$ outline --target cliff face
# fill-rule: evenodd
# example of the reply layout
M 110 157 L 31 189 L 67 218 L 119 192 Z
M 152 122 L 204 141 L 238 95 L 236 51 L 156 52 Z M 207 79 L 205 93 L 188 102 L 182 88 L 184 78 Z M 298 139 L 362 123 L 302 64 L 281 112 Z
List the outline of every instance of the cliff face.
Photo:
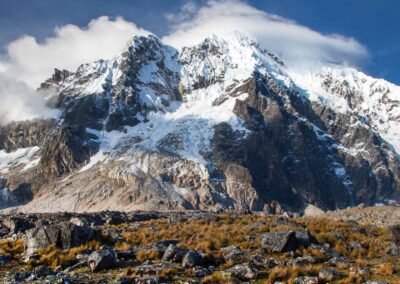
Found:
M 225 38 L 209 37 L 197 46 L 185 48 L 179 52 L 163 44 L 156 37 L 136 37 L 128 43 L 126 50 L 111 60 L 102 60 L 81 66 L 74 72 L 56 70 L 55 75 L 41 85 L 40 91 L 54 94 L 61 114 L 59 120 L 31 121 L 10 124 L 0 128 L 0 171 L 4 185 L 3 207 L 25 204 L 20 210 L 31 211 L 92 211 L 108 209 L 118 210 L 227 209 L 242 209 L 261 210 L 278 203 L 286 209 L 300 210 L 310 203 L 325 209 L 341 208 L 358 204 L 400 201 L 400 171 L 399 148 L 400 88 L 382 80 L 373 79 L 351 68 L 333 65 L 302 72 L 287 68 L 281 61 L 254 42 L 239 34 L 232 34 Z

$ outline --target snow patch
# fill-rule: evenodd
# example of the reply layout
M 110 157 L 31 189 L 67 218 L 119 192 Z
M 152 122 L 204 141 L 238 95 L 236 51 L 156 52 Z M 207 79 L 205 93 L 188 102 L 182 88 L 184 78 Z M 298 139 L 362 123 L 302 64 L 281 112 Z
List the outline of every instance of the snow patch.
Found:
M 11 167 L 15 167 L 21 165 L 25 165 L 23 171 L 33 167 L 37 165 L 40 161 L 40 157 L 38 158 L 32 159 L 35 155 L 40 149 L 39 147 L 35 146 L 34 147 L 20 148 L 15 151 L 7 153 L 5 150 L 0 150 L 0 173 L 8 173 Z
M 98 151 L 95 155 L 92 156 L 87 164 L 79 170 L 79 173 L 86 171 L 99 163 L 100 163 L 106 160 L 108 156 L 102 151 Z

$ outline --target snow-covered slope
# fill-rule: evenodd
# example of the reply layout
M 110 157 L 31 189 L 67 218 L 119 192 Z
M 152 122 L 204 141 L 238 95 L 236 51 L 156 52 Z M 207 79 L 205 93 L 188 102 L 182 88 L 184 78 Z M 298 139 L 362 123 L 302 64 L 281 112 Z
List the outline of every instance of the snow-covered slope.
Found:
M 400 155 L 400 87 L 381 79 L 375 79 L 353 68 L 344 66 L 325 64 L 324 65 L 310 70 L 289 70 L 290 76 L 296 85 L 303 89 L 309 99 L 330 107 L 336 111 L 351 114 L 357 117 L 359 122 L 371 127 L 373 129 L 395 148 Z
M 25 210 L 31 211 L 37 208 L 47 211 L 63 210 L 202 209 L 248 208 L 259 210 L 276 200 L 288 207 L 298 209 L 310 203 L 326 208 L 342 207 L 362 202 L 371 203 L 400 198 L 399 133 L 399 87 L 382 80 L 372 78 L 352 68 L 325 64 L 308 70 L 288 69 L 281 60 L 261 47 L 254 41 L 239 33 L 233 33 L 224 37 L 210 36 L 198 45 L 177 50 L 164 44 L 154 36 L 132 38 L 125 50 L 112 59 L 82 65 L 74 72 L 57 70 L 52 78 L 42 84 L 40 90 L 46 94 L 51 93 L 58 101 L 57 106 L 62 113 L 57 124 L 40 143 L 30 142 L 6 152 L 10 138 L 0 136 L 0 172 L 8 180 L 13 180 L 14 173 L 8 165 L 26 164 L 23 169 L 35 178 L 31 188 L 41 196 L 24 206 Z M 17 159 L 12 159 L 19 153 L 25 154 Z M 36 167 L 38 155 L 42 158 Z

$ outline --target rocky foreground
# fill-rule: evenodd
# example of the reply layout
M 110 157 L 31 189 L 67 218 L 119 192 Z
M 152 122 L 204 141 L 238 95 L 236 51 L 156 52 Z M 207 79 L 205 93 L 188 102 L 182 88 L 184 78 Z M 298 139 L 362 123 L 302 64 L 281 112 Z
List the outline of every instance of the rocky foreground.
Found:
M 333 218 L 331 213 L 316 217 L 301 217 L 293 218 L 288 214 L 277 216 L 248 212 L 208 213 L 196 211 L 184 212 L 144 212 L 122 213 L 118 212 L 39 214 L 25 214 L 3 215 L 0 220 L 0 272 L 2 283 L 240 283 L 244 282 L 265 283 L 400 283 L 400 222 L 386 226 L 372 225 L 366 218 L 359 221 L 349 220 L 345 211 L 340 219 L 338 212 Z M 383 210 L 397 212 L 399 208 L 385 206 Z M 357 212 L 375 211 L 369 208 L 361 209 Z

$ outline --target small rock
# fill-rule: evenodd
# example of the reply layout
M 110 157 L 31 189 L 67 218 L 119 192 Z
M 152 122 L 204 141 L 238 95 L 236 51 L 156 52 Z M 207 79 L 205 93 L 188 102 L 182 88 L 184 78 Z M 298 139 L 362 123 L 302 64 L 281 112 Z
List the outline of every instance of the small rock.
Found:
M 318 277 L 308 276 L 302 276 L 300 277 L 296 277 L 294 280 L 294 284 L 318 284 L 319 282 Z
M 27 262 L 38 260 L 40 259 L 40 255 L 36 253 L 33 254 L 29 255 L 28 255 L 22 258 L 22 261 L 25 263 L 29 263 Z
M 293 266 L 306 266 L 308 265 L 317 263 L 318 259 L 316 257 L 312 256 L 305 256 L 301 257 L 297 257 L 297 258 L 290 261 L 288 263 Z
M 27 279 L 32 275 L 32 273 L 25 271 L 20 271 L 22 272 L 17 272 L 14 276 L 14 281 L 19 282 L 25 281 Z
M 257 272 L 255 268 L 249 263 L 242 263 L 244 264 L 239 264 L 235 265 L 228 270 L 232 275 L 242 280 L 247 280 L 256 278 L 257 274 Z
M 232 260 L 236 260 L 243 256 L 244 254 L 245 253 L 238 248 L 239 247 L 233 246 L 227 246 L 229 247 L 224 247 L 220 249 L 225 260 L 225 261 Z
M 336 266 L 341 265 L 345 265 L 350 266 L 353 262 L 352 260 L 348 259 L 349 258 L 342 256 L 338 256 L 340 257 L 334 257 L 328 260 L 326 263 L 332 265 Z
M 81 253 L 77 254 L 75 258 L 80 261 L 87 261 L 89 258 L 90 254 L 86 253 Z
M 122 276 L 113 283 L 118 284 L 129 284 L 133 283 L 133 280 L 126 276 Z
M 355 249 L 360 249 L 362 247 L 360 242 L 359 241 L 351 240 L 348 245 L 350 247 L 348 248 Z
M 330 282 L 335 280 L 344 278 L 345 276 L 345 275 L 332 269 L 323 269 L 319 271 L 318 276 L 319 280 L 326 282 Z
M 47 269 L 45 266 L 41 265 L 39 266 L 34 269 L 34 273 L 37 278 L 44 277 L 50 275 L 55 275 L 54 271 L 50 270 L 52 269 Z

